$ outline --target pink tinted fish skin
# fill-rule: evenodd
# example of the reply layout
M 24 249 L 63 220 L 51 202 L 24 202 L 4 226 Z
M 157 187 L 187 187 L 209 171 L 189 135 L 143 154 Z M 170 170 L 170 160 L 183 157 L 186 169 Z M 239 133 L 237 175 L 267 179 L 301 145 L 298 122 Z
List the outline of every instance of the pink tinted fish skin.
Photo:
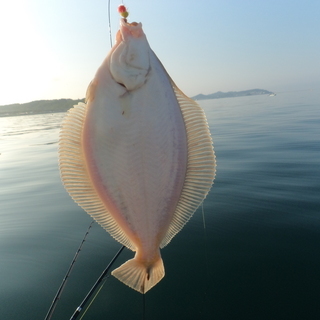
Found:
M 87 91 L 86 100 L 87 104 L 80 103 L 69 110 L 62 124 L 59 143 L 59 165 L 61 178 L 66 189 L 74 200 L 78 204 L 118 241 L 136 253 L 133 259 L 129 260 L 111 273 L 119 280 L 141 293 L 145 293 L 158 283 L 164 276 L 164 268 L 160 252 L 185 225 L 205 198 L 211 188 L 215 175 L 215 159 L 209 127 L 203 110 L 196 102 L 186 96 L 174 83 L 148 44 L 140 23 L 128 23 L 122 18 L 120 29 L 117 34 L 115 44 L 97 72 Z
M 98 71 L 88 90 L 87 99 L 87 112 L 83 132 L 83 150 L 89 175 L 97 193 L 107 209 L 136 248 L 135 260 L 144 270 L 148 282 L 153 265 L 158 265 L 163 268 L 159 247 L 162 240 L 167 231 L 179 199 L 184 182 L 187 163 L 187 139 L 185 126 L 179 105 L 166 72 L 151 51 L 140 25 L 134 27 L 123 22 L 117 36 L 117 42 Z M 116 82 L 114 78 L 129 84 L 130 90 Z M 138 290 L 144 293 L 149 285 L 144 283 Z M 112 75 L 110 69 L 110 63 L 117 65 Z M 162 277 L 165 271 L 160 271 Z

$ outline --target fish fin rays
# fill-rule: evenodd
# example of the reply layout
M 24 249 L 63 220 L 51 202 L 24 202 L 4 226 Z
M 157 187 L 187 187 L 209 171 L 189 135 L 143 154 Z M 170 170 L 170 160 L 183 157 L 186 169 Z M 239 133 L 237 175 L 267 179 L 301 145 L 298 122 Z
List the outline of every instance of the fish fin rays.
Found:
M 182 229 L 205 198 L 210 190 L 215 176 L 215 168 L 216 164 L 212 141 L 206 117 L 203 110 L 196 102 L 185 95 L 175 84 L 171 79 L 173 89 L 179 103 L 184 120 L 186 128 L 188 148 L 188 160 L 185 181 L 172 221 L 165 236 L 160 244 L 160 248 L 165 247 L 178 232 Z
M 134 258 L 126 262 L 111 273 L 114 276 L 119 280 L 131 288 L 139 292 L 144 294 L 159 282 L 163 278 L 165 273 L 164 268 L 163 261 L 160 256 L 159 258 L 155 263 L 148 267 L 143 263 Z
M 68 111 L 67 115 L 63 121 L 60 133 L 59 146 L 59 163 L 61 178 L 66 189 L 75 202 L 81 207 L 113 237 L 122 244 L 134 251 L 135 247 L 129 239 L 119 227 L 117 223 L 106 209 L 103 203 L 97 194 L 92 184 L 86 168 L 85 160 L 82 151 L 81 143 L 82 139 L 82 131 L 86 114 L 87 105 L 83 103 L 80 103 Z

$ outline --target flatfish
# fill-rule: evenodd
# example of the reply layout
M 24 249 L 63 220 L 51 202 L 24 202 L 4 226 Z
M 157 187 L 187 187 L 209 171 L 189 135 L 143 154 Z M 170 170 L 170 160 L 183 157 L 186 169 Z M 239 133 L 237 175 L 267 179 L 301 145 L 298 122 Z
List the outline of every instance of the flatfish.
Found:
M 90 84 L 86 96 L 86 103 L 80 103 L 69 110 L 61 128 L 59 147 L 59 163 L 63 184 L 72 198 L 108 232 L 119 242 L 135 252 L 135 256 L 116 269 L 111 273 L 118 279 L 139 292 L 145 293 L 164 277 L 164 267 L 160 252 L 182 228 L 205 198 L 211 187 L 215 174 L 215 158 L 210 133 L 204 112 L 197 103 L 181 92 L 169 76 L 162 64 L 150 47 L 140 23 L 128 23 L 126 19 L 121 19 L 115 43 Z

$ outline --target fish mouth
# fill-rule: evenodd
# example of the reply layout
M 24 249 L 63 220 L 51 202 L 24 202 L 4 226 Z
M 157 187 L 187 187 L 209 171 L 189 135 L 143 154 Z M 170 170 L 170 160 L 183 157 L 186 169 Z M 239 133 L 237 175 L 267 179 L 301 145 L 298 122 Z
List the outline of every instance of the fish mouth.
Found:
M 129 23 L 124 19 L 120 19 L 120 28 L 117 34 L 117 40 L 111 55 L 109 66 L 110 73 L 114 81 L 120 86 L 124 88 L 128 91 L 131 91 L 139 88 L 144 85 L 147 80 L 148 74 L 150 70 L 150 63 L 149 52 L 150 48 L 145 35 L 142 29 L 142 24 L 137 22 Z
M 123 40 L 124 40 L 129 36 L 136 38 L 138 38 L 144 35 L 144 33 L 142 29 L 142 23 L 132 22 L 133 23 L 128 23 L 126 19 L 122 18 L 120 21 L 120 29 L 122 36 Z
M 120 19 L 120 29 L 117 34 L 117 40 L 112 52 L 109 64 L 110 73 L 114 81 L 120 86 L 128 91 L 136 90 L 146 83 L 150 69 L 150 56 L 149 58 L 150 48 L 148 42 L 142 28 L 142 24 L 135 22 L 129 23 L 124 19 Z

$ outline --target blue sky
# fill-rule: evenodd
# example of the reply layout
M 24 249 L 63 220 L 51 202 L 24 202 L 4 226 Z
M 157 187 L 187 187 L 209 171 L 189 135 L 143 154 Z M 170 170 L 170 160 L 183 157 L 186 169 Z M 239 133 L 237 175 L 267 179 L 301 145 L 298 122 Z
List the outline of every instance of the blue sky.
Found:
M 187 95 L 192 96 L 201 93 L 207 94 L 219 91 L 235 91 L 260 88 L 278 92 L 283 91 L 317 89 L 320 85 L 320 1 L 226 0 L 189 1 L 161 0 L 123 0 L 130 13 L 128 20 L 142 23 L 150 45 L 164 65 L 175 82 Z M 1 2 L 0 36 L 2 44 L 0 54 L 0 105 L 44 99 L 75 98 L 83 98 L 88 85 L 110 48 L 108 21 L 108 0 L 11 0 Z M 113 39 L 119 23 L 117 7 L 121 2 L 111 1 L 111 22 Z

